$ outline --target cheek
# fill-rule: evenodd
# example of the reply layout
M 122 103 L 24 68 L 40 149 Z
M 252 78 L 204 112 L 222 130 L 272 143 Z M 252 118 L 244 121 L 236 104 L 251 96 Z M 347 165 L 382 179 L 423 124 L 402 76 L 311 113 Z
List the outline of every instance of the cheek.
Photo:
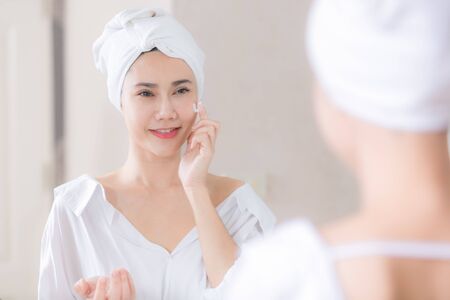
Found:
M 149 125 L 149 121 L 153 115 L 153 111 L 148 107 L 129 106 L 123 110 L 124 118 L 127 125 L 128 129 L 134 133 L 139 132 L 144 132 Z
M 179 118 L 183 123 L 193 125 L 194 122 L 196 118 L 196 114 L 193 109 L 194 101 L 186 101 L 186 102 L 178 104 L 175 108 Z
M 192 111 L 191 113 L 185 115 L 181 117 L 180 115 L 180 118 L 182 121 L 184 129 L 185 135 L 184 137 L 187 138 L 187 137 L 191 132 L 191 130 L 197 118 L 196 117 L 196 113 L 195 115 Z

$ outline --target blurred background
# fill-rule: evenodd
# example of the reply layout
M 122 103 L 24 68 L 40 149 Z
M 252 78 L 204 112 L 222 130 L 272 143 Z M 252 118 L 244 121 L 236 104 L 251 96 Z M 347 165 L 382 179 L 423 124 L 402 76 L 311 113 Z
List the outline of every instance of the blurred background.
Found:
M 127 143 L 126 130 L 120 115 L 107 99 L 105 78 L 94 67 L 91 50 L 92 43 L 101 33 L 106 22 L 119 11 L 125 8 L 150 6 L 161 7 L 175 15 L 192 33 L 206 54 L 206 90 L 204 102 L 211 118 L 221 122 L 222 129 L 211 171 L 216 174 L 236 177 L 250 182 L 281 222 L 297 216 L 307 216 L 320 223 L 344 214 L 355 207 L 356 188 L 347 171 L 327 152 L 314 123 L 310 93 L 312 78 L 305 55 L 303 39 L 309 0 L 281 0 L 276 2 L 266 0 L 228 1 L 192 0 L 153 1 L 137 0 L 0 0 L 0 300 L 36 299 L 41 235 L 52 203 L 52 191 L 55 186 L 84 174 L 97 176 L 119 167 L 126 159 Z

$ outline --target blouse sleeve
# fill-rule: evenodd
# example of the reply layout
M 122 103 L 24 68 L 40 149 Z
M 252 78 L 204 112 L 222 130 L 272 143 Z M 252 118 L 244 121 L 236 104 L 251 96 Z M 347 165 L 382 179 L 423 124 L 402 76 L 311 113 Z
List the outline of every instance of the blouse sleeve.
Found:
M 240 257 L 234 266 L 232 278 L 229 280 L 227 289 L 224 293 L 223 299 L 228 300 L 245 300 L 249 299 L 268 300 L 295 299 L 300 285 L 304 280 L 307 275 L 309 266 L 308 260 L 312 259 L 314 255 L 309 255 L 310 251 L 302 247 L 308 244 L 298 242 L 298 235 L 302 236 L 302 232 L 297 230 L 296 226 L 284 225 L 276 231 L 263 239 L 250 243 L 244 248 Z
M 55 191 L 55 199 L 45 227 L 41 243 L 40 271 L 39 275 L 38 292 L 38 300 L 69 299 L 77 299 L 72 288 L 73 283 L 70 280 L 70 272 L 72 272 L 76 263 L 73 258 L 70 260 L 71 247 L 72 241 L 65 242 L 65 240 L 70 240 L 70 221 L 68 218 L 67 213 L 62 204 L 62 196 Z
M 222 213 L 221 217 L 230 234 L 237 244 L 240 250 L 248 242 L 252 240 L 257 239 L 270 232 L 274 228 L 276 221 L 275 216 L 259 196 L 254 191 L 248 184 L 243 189 L 242 193 L 236 196 L 236 205 Z M 218 300 L 223 299 L 224 292 L 228 287 L 230 280 L 233 276 L 241 251 L 239 250 L 237 259 L 232 267 L 228 270 L 220 284 L 216 288 L 208 287 L 205 291 L 204 296 L 204 300 Z

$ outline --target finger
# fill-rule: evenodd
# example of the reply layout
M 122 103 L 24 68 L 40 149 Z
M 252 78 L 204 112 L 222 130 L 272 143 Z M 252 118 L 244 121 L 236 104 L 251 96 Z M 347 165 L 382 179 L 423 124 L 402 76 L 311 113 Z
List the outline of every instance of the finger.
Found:
M 207 133 L 211 135 L 211 136 L 215 136 L 216 134 L 216 128 L 211 126 L 205 126 L 198 129 L 197 129 L 193 132 L 192 133 L 194 136 L 198 134 L 205 133 Z
M 192 152 L 194 148 L 194 145 L 192 144 L 194 135 L 195 134 L 191 133 L 188 138 L 187 143 L 187 144 L 185 152 L 187 154 Z
M 95 289 L 95 294 L 93 300 L 106 300 L 106 278 L 102 277 L 97 282 Z
M 199 112 L 199 116 L 200 120 L 204 120 L 208 119 L 207 113 L 205 108 L 202 102 L 199 102 L 198 104 Z
M 99 278 L 97 275 L 96 277 L 92 277 L 87 279 L 81 278 L 74 286 L 74 290 L 81 296 L 86 298 L 87 297 L 92 297 L 94 293 L 97 282 Z
M 209 120 L 204 120 L 200 122 L 198 126 L 197 125 L 193 127 L 192 126 L 192 130 L 191 134 L 194 134 L 199 131 L 202 132 L 201 129 L 208 128 L 210 128 L 214 130 L 214 135 L 216 136 L 220 128 L 220 124 L 217 122 Z
M 132 278 L 131 274 L 127 272 L 127 277 L 130 289 L 131 295 L 131 299 L 133 299 L 134 300 L 136 296 L 135 288 L 133 279 Z
M 91 290 L 89 285 L 83 277 L 82 279 L 75 283 L 74 287 L 74 291 L 80 296 L 84 298 L 85 298 L 90 294 Z
M 192 148 L 196 146 L 197 145 L 201 144 L 203 146 L 208 146 L 210 140 L 208 135 L 205 131 L 205 133 L 199 133 L 195 134 L 192 138 L 191 145 Z
M 120 271 L 120 275 L 122 291 L 122 300 L 131 300 L 131 290 L 129 284 L 127 271 L 125 269 L 121 269 Z
M 120 278 L 120 274 L 118 270 L 114 270 L 112 273 L 111 283 L 110 288 L 109 295 L 108 295 L 110 300 L 121 300 L 122 298 L 121 283 Z
M 188 136 L 187 138 L 187 142 L 188 150 L 191 143 L 191 141 L 193 134 L 193 132 L 191 132 Z
M 220 124 L 219 122 L 207 119 L 208 120 L 202 120 L 198 122 L 192 126 L 192 130 L 195 130 L 201 127 L 206 126 L 212 126 L 218 129 L 220 128 Z
M 204 133 L 201 134 L 195 135 L 192 139 L 192 141 L 191 146 L 193 150 L 197 145 L 201 148 L 211 149 L 212 150 L 211 142 L 209 137 L 208 134 Z
M 199 129 L 198 129 L 194 132 L 193 133 L 194 136 L 200 134 L 205 134 L 205 133 L 209 136 L 210 140 L 211 143 L 214 144 L 216 139 L 216 132 L 215 128 L 211 127 L 203 127 Z
M 217 136 L 219 129 L 219 128 L 213 125 L 206 125 L 194 129 L 191 133 L 192 134 L 196 134 L 198 132 L 205 132 L 205 129 L 208 132 L 210 132 L 212 136 Z

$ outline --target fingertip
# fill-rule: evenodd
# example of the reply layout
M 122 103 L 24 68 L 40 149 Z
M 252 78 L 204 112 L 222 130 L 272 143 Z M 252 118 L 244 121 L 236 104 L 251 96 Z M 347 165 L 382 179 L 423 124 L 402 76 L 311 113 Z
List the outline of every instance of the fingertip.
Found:
M 97 283 L 98 286 L 101 287 L 105 287 L 106 285 L 106 278 L 104 277 L 100 277 Z
M 127 270 L 123 269 L 120 269 L 119 272 L 120 272 L 120 276 L 122 280 L 126 279 L 126 278 L 128 274 Z
M 84 283 L 84 279 L 82 278 L 78 280 L 74 285 L 74 287 L 78 287 L 76 288 L 82 287 Z
M 97 300 L 98 299 L 103 299 L 105 298 L 106 290 L 106 278 L 104 277 L 100 277 L 97 282 L 96 288 L 95 290 L 95 294 L 93 299 Z
M 207 117 L 206 109 L 202 102 L 199 102 L 199 114 L 201 118 L 202 119 L 208 118 Z
M 87 284 L 86 283 L 84 279 L 83 278 L 81 279 L 75 283 L 74 288 L 74 289 L 77 293 L 81 295 L 85 295 L 86 293 Z
M 132 299 L 134 299 L 135 295 L 135 291 L 134 282 L 132 277 L 131 274 L 128 274 L 127 278 L 130 289 Z

